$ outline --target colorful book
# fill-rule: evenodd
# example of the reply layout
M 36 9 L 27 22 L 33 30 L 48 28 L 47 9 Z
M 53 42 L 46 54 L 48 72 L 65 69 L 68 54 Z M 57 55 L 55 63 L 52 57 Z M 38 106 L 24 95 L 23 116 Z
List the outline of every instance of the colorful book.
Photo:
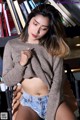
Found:
M 2 20 L 3 26 L 4 36 L 7 37 L 9 36 L 9 33 L 8 29 L 9 31 L 8 21 L 5 10 L 5 4 L 3 4 L 2 9 Z
M 11 13 L 7 4 L 8 3 L 4 3 L 3 5 L 5 17 L 7 25 L 8 31 L 9 36 L 13 36 L 17 35 L 17 30 L 14 23 Z
M 11 36 L 11 33 L 9 23 L 7 14 L 6 3 L 4 3 L 3 6 L 3 13 L 4 17 L 7 27 L 9 36 Z
M 15 8 L 13 0 L 6 0 L 10 10 L 13 20 L 17 30 L 17 33 L 20 34 L 22 30 L 22 27 L 19 19 Z
M 28 0 L 23 1 L 23 2 L 28 13 L 28 14 L 31 13 L 31 9 L 27 1 Z
M 29 3 L 32 9 L 36 8 L 35 7 L 35 5 L 32 0 L 29 0 Z

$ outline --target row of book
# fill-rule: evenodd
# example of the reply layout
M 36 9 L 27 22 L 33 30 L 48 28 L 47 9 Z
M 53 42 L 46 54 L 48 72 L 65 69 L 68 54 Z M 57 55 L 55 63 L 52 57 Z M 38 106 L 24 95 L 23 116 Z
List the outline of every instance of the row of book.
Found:
M 41 4 L 41 2 L 36 3 L 32 0 L 23 0 L 23 2 L 19 4 L 18 0 L 13 0 L 15 1 L 11 0 L 6 0 L 7 4 L 13 19 L 17 32 L 17 34 L 20 34 L 23 29 L 25 26 L 27 18 L 27 15 L 30 14 L 31 10 L 35 8 L 37 5 Z
M 3 2 L 3 0 L 0 0 L 0 37 L 14 36 L 20 34 L 23 29 L 25 26 L 27 18 L 27 16 L 31 11 L 33 9 L 38 5 L 42 3 L 40 2 L 35 3 L 34 0 L 24 0 L 19 4 L 18 0 L 13 0 L 15 1 L 11 0 L 6 0 L 6 2 Z
M 15 25 L 10 11 L 6 3 L 2 3 L 4 2 L 1 0 L 0 1 L 0 37 L 3 38 L 4 37 L 17 35 L 17 31 Z
M 61 13 L 63 17 L 62 21 L 65 26 L 67 26 L 68 24 L 68 26 L 72 25 L 75 26 L 75 23 L 73 19 L 69 17 L 71 16 L 71 15 L 69 11 L 67 10 L 66 9 L 62 4 L 58 3 L 57 3 L 53 0 L 39 0 L 39 2 L 34 2 L 34 0 L 22 0 L 22 1 L 20 4 L 18 0 L 6 0 L 6 2 L 1 2 L 4 0 L 0 0 L 0 37 L 11 36 L 20 34 L 25 26 L 28 14 L 30 14 L 30 13 L 34 8 L 40 4 L 42 4 L 44 1 L 45 5 L 47 3 L 52 5 Z

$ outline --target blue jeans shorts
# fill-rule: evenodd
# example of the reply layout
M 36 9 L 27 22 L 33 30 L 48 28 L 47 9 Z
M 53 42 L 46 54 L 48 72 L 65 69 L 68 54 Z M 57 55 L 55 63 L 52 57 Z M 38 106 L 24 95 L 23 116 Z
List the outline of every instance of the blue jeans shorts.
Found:
M 22 106 L 27 106 L 31 108 L 38 114 L 40 118 L 45 119 L 46 112 L 47 108 L 48 96 L 49 95 L 39 97 L 37 96 L 33 96 L 25 92 L 23 92 L 23 94 L 21 98 L 20 102 Z

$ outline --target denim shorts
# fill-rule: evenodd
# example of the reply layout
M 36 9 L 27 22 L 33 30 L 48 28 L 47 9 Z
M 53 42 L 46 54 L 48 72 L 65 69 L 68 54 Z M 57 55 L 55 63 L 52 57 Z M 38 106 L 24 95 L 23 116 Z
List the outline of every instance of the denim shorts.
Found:
M 40 118 L 45 119 L 46 112 L 47 108 L 48 96 L 49 95 L 39 97 L 37 96 L 33 96 L 25 92 L 23 92 L 23 94 L 21 98 L 20 102 L 22 106 L 27 106 L 31 108 L 38 114 Z

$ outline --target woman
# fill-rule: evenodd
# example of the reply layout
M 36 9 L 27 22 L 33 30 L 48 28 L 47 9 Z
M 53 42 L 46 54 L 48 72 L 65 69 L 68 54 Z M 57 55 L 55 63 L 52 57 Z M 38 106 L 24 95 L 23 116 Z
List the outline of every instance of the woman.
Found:
M 26 25 L 23 31 L 19 37 L 13 40 L 9 41 L 8 42 L 5 47 L 4 55 L 3 68 L 3 79 L 7 86 L 11 86 L 15 85 L 20 82 L 23 90 L 23 93 L 20 102 L 19 108 L 15 120 L 38 120 L 39 118 L 47 120 L 65 120 L 75 120 L 74 116 L 68 107 L 65 103 L 63 97 L 62 89 L 63 79 L 64 81 L 63 72 L 63 57 L 69 53 L 69 49 L 63 39 L 63 33 L 64 33 L 62 24 L 61 20 L 61 16 L 59 12 L 52 6 L 48 4 L 42 4 L 34 9 L 29 15 L 27 21 Z

